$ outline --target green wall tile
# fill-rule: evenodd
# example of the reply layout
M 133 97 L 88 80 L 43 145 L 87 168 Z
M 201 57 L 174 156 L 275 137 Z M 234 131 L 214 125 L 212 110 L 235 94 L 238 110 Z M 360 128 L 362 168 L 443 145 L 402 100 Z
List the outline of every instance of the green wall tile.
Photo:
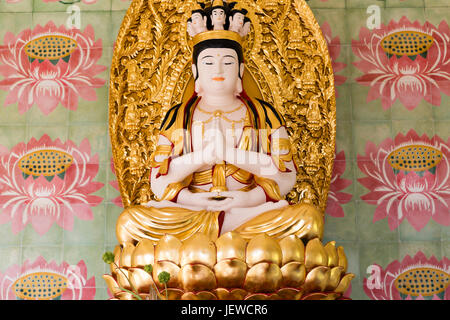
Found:
M 405 218 L 393 231 L 389 227 L 387 218 L 374 222 L 374 214 L 377 207 L 377 198 L 365 201 L 360 198 L 370 192 L 357 181 L 366 176 L 358 167 L 356 155 L 365 155 L 366 143 L 373 142 L 377 147 L 388 138 L 392 139 L 400 133 L 404 135 L 412 129 L 420 136 L 426 135 L 430 138 L 437 135 L 446 142 L 450 140 L 450 97 L 441 92 L 440 98 L 429 101 L 423 99 L 410 111 L 398 99 L 388 109 L 383 109 L 383 103 L 389 97 L 380 97 L 372 101 L 367 99 L 371 84 L 356 82 L 364 73 L 353 64 L 362 59 L 353 53 L 352 40 L 359 42 L 360 30 L 368 27 L 368 7 L 374 5 L 379 6 L 381 23 L 386 25 L 405 16 L 412 22 L 417 20 L 422 25 L 427 21 L 437 27 L 442 23 L 447 23 L 450 15 L 450 2 L 446 0 L 309 0 L 309 4 L 319 24 L 329 23 L 331 30 L 331 38 L 340 38 L 340 56 L 333 62 L 344 63 L 346 68 L 335 73 L 346 78 L 346 82 L 338 86 L 336 150 L 345 152 L 346 169 L 340 178 L 352 181 L 351 186 L 339 191 L 353 195 L 351 201 L 342 205 L 345 217 L 325 216 L 324 242 L 335 241 L 344 247 L 349 265 L 349 271 L 357 276 L 352 282 L 352 299 L 369 299 L 363 289 L 363 280 L 368 276 L 367 269 L 373 263 L 385 268 L 392 262 L 421 251 L 428 257 L 435 255 L 439 260 L 450 255 L 450 227 L 439 224 L 432 219 L 418 232 Z M 35 103 L 27 112 L 20 114 L 17 102 L 5 108 L 4 103 L 10 87 L 0 88 L 0 145 L 9 150 L 19 143 L 27 143 L 32 137 L 39 139 L 46 133 L 52 140 L 59 139 L 65 144 L 69 139 L 79 146 L 83 139 L 88 139 L 91 146 L 91 156 L 99 154 L 98 171 L 92 181 L 101 182 L 105 186 L 92 194 L 103 198 L 101 204 L 91 208 L 94 216 L 89 220 L 83 220 L 75 216 L 72 230 L 67 230 L 54 223 L 48 232 L 40 236 L 30 223 L 19 234 L 13 234 L 10 222 L 0 225 L 0 266 L 0 273 L 15 264 L 21 265 L 25 260 L 33 261 L 39 256 L 59 264 L 64 261 L 72 265 L 85 261 L 88 272 L 88 279 L 95 276 L 96 286 L 95 299 L 102 300 L 109 298 L 102 275 L 110 272 L 109 268 L 102 260 L 103 252 L 112 251 L 117 244 L 115 232 L 116 221 L 123 209 L 111 202 L 121 194 L 109 184 L 116 179 L 110 168 L 111 154 L 108 127 L 109 76 L 114 44 L 124 16 L 131 2 L 119 0 L 100 0 L 93 4 L 76 3 L 80 10 L 81 33 L 89 24 L 94 28 L 95 40 L 102 39 L 102 54 L 97 64 L 107 68 L 94 77 L 105 80 L 104 86 L 95 89 L 97 98 L 92 102 L 79 97 L 76 110 L 69 110 L 60 104 L 46 117 Z M 24 30 L 53 21 L 57 27 L 66 25 L 69 15 L 66 11 L 69 5 L 58 3 L 46 3 L 41 0 L 25 0 L 14 4 L 0 1 L 0 51 L 8 50 L 4 45 L 5 34 L 10 31 L 15 37 Z M 450 80 L 443 80 L 438 86 L 450 86 Z M 430 84 L 426 90 L 429 94 L 432 88 Z

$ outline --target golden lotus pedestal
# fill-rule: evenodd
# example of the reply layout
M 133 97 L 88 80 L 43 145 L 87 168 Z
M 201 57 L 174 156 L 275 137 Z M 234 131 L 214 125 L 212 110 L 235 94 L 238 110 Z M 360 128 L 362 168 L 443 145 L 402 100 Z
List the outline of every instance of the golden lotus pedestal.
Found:
M 138 299 L 130 292 L 135 290 L 142 299 L 156 299 L 183 300 L 320 300 L 349 299 L 343 296 L 355 275 L 347 272 L 347 260 L 342 246 L 336 248 L 334 240 L 324 245 L 318 238 L 304 242 L 296 236 L 289 236 L 280 240 L 261 234 L 248 241 L 244 240 L 238 232 L 228 232 L 220 237 L 214 242 L 202 234 L 198 234 L 183 242 L 170 235 L 165 236 L 155 244 L 149 240 L 142 240 L 136 245 L 129 243 L 115 247 L 115 262 L 111 264 L 111 274 L 103 276 L 114 299 L 125 300 Z M 159 282 L 158 275 L 164 271 L 170 273 L 170 280 L 165 284 Z M 149 265 L 153 265 L 151 274 L 143 269 Z M 157 295 L 154 288 L 158 288 L 160 294 Z

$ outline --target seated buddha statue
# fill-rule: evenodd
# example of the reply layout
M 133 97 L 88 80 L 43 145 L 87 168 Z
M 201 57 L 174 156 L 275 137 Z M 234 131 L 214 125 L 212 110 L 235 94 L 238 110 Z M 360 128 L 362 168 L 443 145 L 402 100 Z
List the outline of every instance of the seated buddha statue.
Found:
M 136 243 L 142 239 L 157 241 L 167 233 L 184 241 L 196 233 L 204 233 L 214 240 L 222 234 L 233 230 L 239 232 L 244 238 L 249 239 L 261 233 L 277 238 L 294 235 L 307 240 L 318 237 L 323 238 L 323 217 L 321 212 L 310 204 L 290 204 L 283 198 L 292 189 L 296 182 L 297 171 L 292 158 L 292 149 L 283 116 L 273 105 L 260 99 L 249 97 L 243 87 L 244 61 L 242 44 L 249 25 L 241 24 L 241 29 L 235 27 L 231 30 L 207 30 L 193 34 L 192 75 L 195 81 L 195 91 L 192 97 L 185 102 L 174 106 L 167 111 L 161 125 L 159 139 L 151 158 L 150 186 L 156 199 L 145 204 L 126 208 L 118 218 L 116 232 L 119 243 L 132 242 Z M 226 10 L 229 17 L 246 14 L 246 10 L 235 4 L 231 10 Z M 198 14 L 203 8 L 193 9 L 193 14 Z M 205 12 L 202 16 L 211 19 Z

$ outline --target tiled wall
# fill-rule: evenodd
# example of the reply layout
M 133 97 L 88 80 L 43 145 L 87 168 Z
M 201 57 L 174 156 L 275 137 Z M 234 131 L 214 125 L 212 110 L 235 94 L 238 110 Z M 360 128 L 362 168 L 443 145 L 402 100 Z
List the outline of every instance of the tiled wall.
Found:
M 445 291 L 450 271 L 450 231 L 450 30 L 449 26 L 450 2 L 445 0 L 309 0 L 310 5 L 329 42 L 337 82 L 337 152 L 334 175 L 326 217 L 325 241 L 334 240 L 345 248 L 349 262 L 349 271 L 356 274 L 351 290 L 352 299 L 450 298 Z M 107 121 L 109 70 L 113 45 L 129 0 L 83 0 L 78 3 L 80 28 L 69 30 L 66 21 L 77 13 L 66 12 L 71 5 L 49 0 L 0 0 L 0 300 L 33 297 L 33 291 L 19 293 L 13 289 L 18 279 L 26 284 L 31 276 L 59 275 L 49 296 L 65 299 L 109 299 L 102 276 L 108 269 L 100 257 L 116 244 L 114 229 L 116 220 L 121 211 L 111 160 Z M 47 59 L 33 58 L 33 49 L 37 52 L 45 45 L 35 39 L 50 34 L 55 35 L 53 41 L 69 50 L 70 56 L 50 52 L 42 53 Z M 417 49 L 402 54 L 398 45 L 389 51 L 385 41 L 406 35 L 405 41 L 416 41 Z M 415 275 L 430 289 L 402 287 L 401 282 Z M 62 293 L 57 291 L 57 280 L 72 284 Z M 68 39 L 76 39 L 77 47 L 72 51 Z M 25 167 L 33 162 L 40 162 L 41 168 Z M 425 278 L 426 271 L 434 272 L 434 278 Z

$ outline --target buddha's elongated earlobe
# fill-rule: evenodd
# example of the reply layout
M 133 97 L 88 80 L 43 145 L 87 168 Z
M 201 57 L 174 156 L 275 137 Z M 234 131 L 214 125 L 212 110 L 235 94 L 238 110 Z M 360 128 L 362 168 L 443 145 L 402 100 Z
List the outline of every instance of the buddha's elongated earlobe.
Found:
M 195 64 L 192 64 L 192 71 L 194 79 L 195 81 L 197 78 L 197 68 Z
M 236 85 L 236 89 L 235 96 L 239 96 L 242 92 L 243 91 L 242 80 L 240 79 L 239 78 Z
M 198 76 L 197 75 L 197 69 L 196 65 L 192 64 L 192 71 L 194 79 L 194 89 L 197 94 L 199 94 L 201 89 L 200 86 L 199 81 L 197 81 Z
M 201 90 L 201 89 L 200 85 L 198 81 L 195 81 L 194 89 L 198 96 L 199 94 L 200 96 Z
M 242 63 L 240 64 L 239 73 L 239 78 L 236 85 L 236 96 L 240 95 L 241 94 L 243 90 L 243 86 L 242 84 L 243 80 L 244 68 L 244 63 Z

